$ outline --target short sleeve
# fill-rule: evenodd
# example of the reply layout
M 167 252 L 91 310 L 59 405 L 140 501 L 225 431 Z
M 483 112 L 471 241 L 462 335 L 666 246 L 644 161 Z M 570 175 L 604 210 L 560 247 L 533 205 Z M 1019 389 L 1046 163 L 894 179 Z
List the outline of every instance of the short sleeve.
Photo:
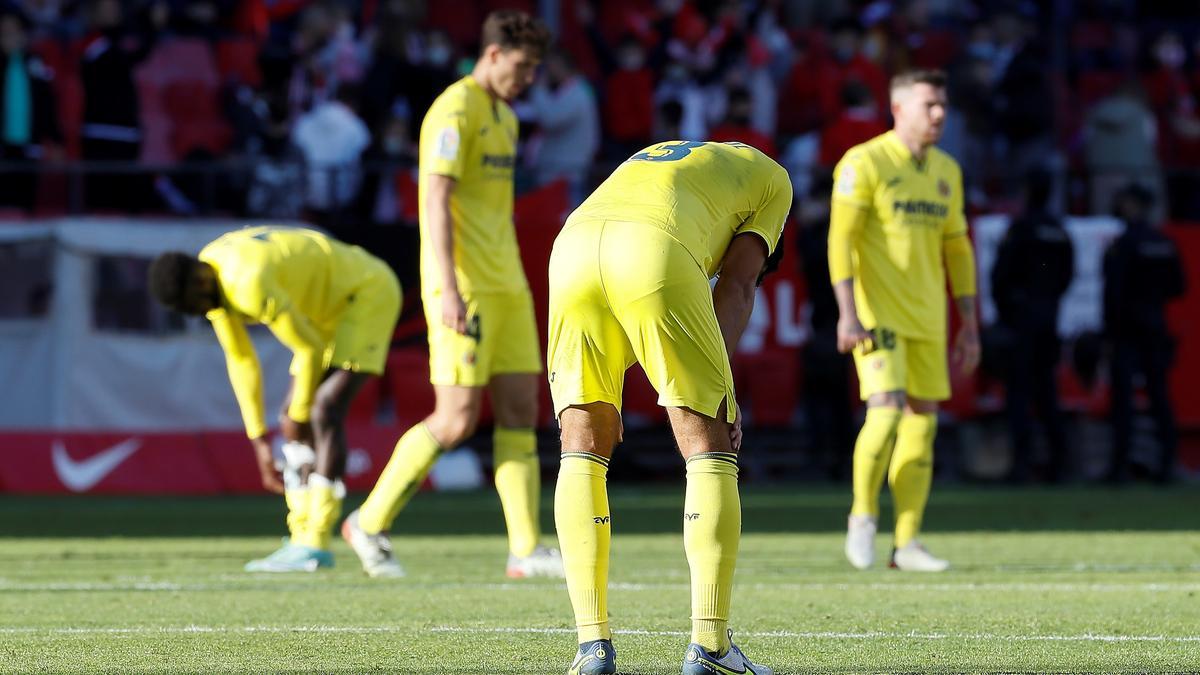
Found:
M 465 96 L 451 96 L 440 97 L 430 109 L 424 121 L 421 133 L 420 168 L 421 173 L 442 175 L 457 179 L 461 178 L 466 161 L 467 147 L 472 137 L 470 130 L 470 120 Z
M 767 245 L 769 253 L 773 253 L 781 236 L 785 222 L 793 202 L 793 189 L 787 171 L 780 166 L 772 175 L 765 187 L 757 208 L 741 225 L 735 234 L 754 232 L 763 238 Z
M 869 208 L 873 201 L 877 178 L 876 173 L 870 162 L 865 150 L 857 148 L 848 151 L 834 169 L 834 183 L 832 200 L 863 208 Z

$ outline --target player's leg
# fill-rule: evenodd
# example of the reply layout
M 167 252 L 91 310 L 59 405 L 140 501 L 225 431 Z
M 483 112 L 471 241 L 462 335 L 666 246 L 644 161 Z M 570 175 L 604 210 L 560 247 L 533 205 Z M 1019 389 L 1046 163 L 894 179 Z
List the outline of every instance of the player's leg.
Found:
M 344 471 L 347 451 L 344 425 L 349 406 L 370 375 L 334 368 L 316 390 L 311 417 L 316 458 L 313 471 L 308 475 L 309 508 L 306 534 L 299 543 L 324 551 L 329 549 L 333 529 L 341 513 L 341 505 L 345 495 L 345 488 L 341 481 Z
M 567 586 L 575 616 L 579 648 L 571 670 L 577 672 L 610 673 L 612 633 L 609 622 L 607 599 L 611 521 L 607 491 L 607 471 L 612 452 L 620 433 L 620 418 L 617 409 L 609 403 L 597 402 L 570 406 L 560 412 L 562 451 L 555 493 L 555 521 L 563 558 Z
M 683 522 L 685 552 L 690 568 L 692 637 L 685 653 L 684 672 L 730 672 L 712 668 L 731 668 L 738 673 L 751 664 L 732 644 L 728 630 L 733 582 L 740 539 L 741 511 L 737 482 L 738 466 L 730 435 L 736 415 L 736 402 L 729 358 L 713 307 L 712 292 L 705 274 L 682 246 L 660 231 L 640 226 L 609 223 L 606 228 L 603 272 L 608 298 L 637 359 L 659 396 L 657 402 L 667 408 L 676 441 L 686 461 L 686 484 Z M 642 249 L 648 256 L 630 255 Z
M 375 534 L 388 530 L 398 514 L 420 487 L 439 456 L 446 449 L 454 448 L 473 434 L 479 417 L 483 392 L 483 388 L 449 385 L 434 386 L 436 403 L 434 412 L 423 420 L 406 431 L 398 441 L 391 457 L 372 490 L 358 512 L 358 523 L 364 532 Z
M 532 298 L 529 293 L 515 293 L 489 299 L 481 327 L 491 362 L 489 392 L 495 419 L 493 437 L 494 459 L 494 483 L 501 502 L 509 537 L 509 557 L 506 572 L 510 577 L 545 576 L 562 576 L 562 562 L 557 550 L 540 546 L 540 467 L 535 429 L 538 421 L 538 394 L 542 360 Z
M 602 221 L 569 224 L 557 238 L 549 266 L 549 326 L 547 359 L 551 397 L 561 429 L 562 451 L 554 498 L 555 523 L 562 554 L 567 587 L 573 607 L 579 645 L 569 673 L 614 673 L 615 665 L 607 603 L 607 591 L 611 521 L 607 492 L 607 471 L 612 448 L 620 440 L 621 426 L 619 413 L 624 373 L 634 359 L 627 338 L 609 307 L 598 272 L 597 257 L 603 226 Z
M 845 555 L 854 567 L 864 569 L 871 567 L 875 560 L 874 540 L 880 512 L 879 495 L 891 460 L 897 427 L 905 401 L 904 385 L 906 374 L 905 343 L 888 328 L 875 328 L 870 344 L 855 348 L 853 355 L 860 383 L 860 394 L 867 406 L 865 419 L 855 442 L 852 469 L 853 502 L 847 524 Z
M 932 483 L 934 442 L 936 434 L 938 401 L 949 398 L 949 380 L 946 366 L 945 345 L 943 341 L 907 341 L 908 394 L 904 414 L 897 426 L 895 447 L 888 476 L 896 511 L 896 526 L 894 540 L 893 566 L 906 571 L 944 571 L 948 563 L 929 554 L 917 541 Z
M 430 379 L 435 391 L 435 409 L 430 415 L 401 436 L 389 461 L 367 499 L 356 513 L 357 526 L 367 535 L 377 535 L 386 531 L 402 508 L 416 492 L 442 452 L 455 447 L 473 434 L 478 421 L 486 377 L 486 353 L 481 350 L 479 326 L 479 306 L 476 300 L 467 298 L 469 331 L 462 335 L 443 324 L 440 315 L 440 296 L 424 297 L 430 356 Z

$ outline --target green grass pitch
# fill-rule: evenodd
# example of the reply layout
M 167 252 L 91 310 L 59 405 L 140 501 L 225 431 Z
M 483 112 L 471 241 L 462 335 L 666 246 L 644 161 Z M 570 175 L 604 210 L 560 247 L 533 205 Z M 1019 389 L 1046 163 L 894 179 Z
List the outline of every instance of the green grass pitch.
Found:
M 272 498 L 0 498 L 0 672 L 216 672 L 563 673 L 574 652 L 573 622 L 563 584 L 545 580 L 509 581 L 502 575 L 506 546 L 495 494 L 481 493 L 420 495 L 396 523 L 396 546 L 409 578 L 383 581 L 364 578 L 351 551 L 339 540 L 335 543 L 336 569 L 311 575 L 252 575 L 241 572 L 243 562 L 273 550 L 282 531 L 282 502 Z M 841 557 L 847 490 L 801 484 L 775 487 L 743 485 L 744 530 L 733 609 L 736 638 L 750 655 L 783 673 L 934 672 L 1200 672 L 1200 495 L 1194 486 L 1173 488 L 1018 490 L 935 486 L 924 541 L 954 563 L 952 571 L 938 575 L 905 574 L 883 568 L 857 573 Z M 689 626 L 687 574 L 681 535 L 682 486 L 614 487 L 611 609 L 620 673 L 678 673 Z M 551 501 L 547 492 L 543 523 L 552 533 Z M 878 554 L 886 557 L 887 536 L 879 537 Z

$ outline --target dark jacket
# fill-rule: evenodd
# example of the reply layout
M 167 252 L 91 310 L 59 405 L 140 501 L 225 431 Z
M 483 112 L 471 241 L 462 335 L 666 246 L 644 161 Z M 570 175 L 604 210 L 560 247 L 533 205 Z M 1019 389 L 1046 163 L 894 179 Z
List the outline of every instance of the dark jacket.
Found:
M 1032 212 L 1013 221 L 999 247 L 991 276 L 992 294 L 1001 322 L 1013 329 L 1054 330 L 1057 325 L 1060 301 L 1073 279 L 1073 247 L 1068 235 L 1057 218 L 1043 212 Z
M 1179 252 L 1173 241 L 1159 231 L 1140 223 L 1130 223 L 1124 233 L 1116 239 L 1106 252 L 1104 259 L 1104 319 L 1105 333 L 1111 338 L 1125 339 L 1167 335 L 1165 308 L 1167 302 L 1182 295 L 1187 285 Z

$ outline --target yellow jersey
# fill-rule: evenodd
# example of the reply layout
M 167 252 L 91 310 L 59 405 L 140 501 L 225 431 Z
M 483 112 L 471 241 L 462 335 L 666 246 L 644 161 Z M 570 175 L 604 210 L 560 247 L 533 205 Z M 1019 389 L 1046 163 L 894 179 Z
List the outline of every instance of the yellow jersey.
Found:
M 334 337 L 338 322 L 357 290 L 373 279 L 387 265 L 359 247 L 345 244 L 318 232 L 301 228 L 253 227 L 227 233 L 204 247 L 197 258 L 213 267 L 221 292 L 221 306 L 206 314 L 225 352 L 229 374 L 249 437 L 261 437 L 267 429 L 263 407 L 260 365 L 244 326 L 248 323 L 263 323 L 295 354 L 291 370 L 295 379 L 289 415 L 298 422 L 307 422 L 314 392 L 322 376 L 324 352 Z
M 741 143 L 674 141 L 652 145 L 621 164 L 573 213 L 567 221 L 608 220 L 638 223 L 661 229 L 685 247 L 708 277 L 715 275 L 733 236 L 751 231 L 762 238 L 770 253 L 775 250 L 792 204 L 792 187 L 786 170 L 759 150 Z
M 527 291 L 528 285 L 521 262 L 513 221 L 513 179 L 516 156 L 518 122 L 511 108 L 502 100 L 493 99 L 472 76 L 468 75 L 447 88 L 432 104 L 422 122 L 419 145 L 419 189 L 422 295 L 428 297 L 441 291 L 440 268 L 429 237 L 426 212 L 428 177 L 434 173 L 457 180 L 449 201 L 453 229 L 455 273 L 460 292 L 465 295 Z
M 940 148 L 930 147 L 923 162 L 918 162 L 893 130 L 848 150 L 834 170 L 833 202 L 866 211 L 865 227 L 858 235 L 851 252 L 855 300 L 860 321 L 867 328 L 885 327 L 907 338 L 944 340 L 946 335 L 946 274 L 942 249 L 946 240 L 969 235 L 964 214 L 961 170 L 957 162 Z M 839 283 L 839 267 L 831 257 L 832 282 Z

